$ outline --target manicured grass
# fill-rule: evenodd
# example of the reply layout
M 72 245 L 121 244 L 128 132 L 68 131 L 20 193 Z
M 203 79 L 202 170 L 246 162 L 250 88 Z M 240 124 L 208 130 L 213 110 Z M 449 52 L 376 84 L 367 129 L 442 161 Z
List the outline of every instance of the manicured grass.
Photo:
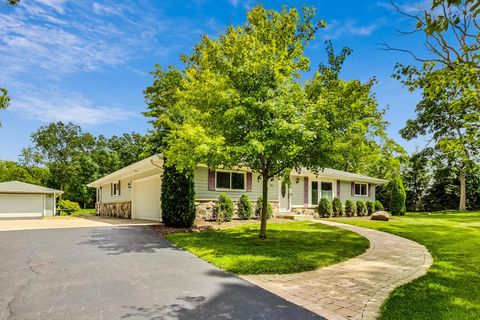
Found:
M 340 262 L 363 253 L 369 246 L 368 240 L 354 233 L 340 229 L 309 222 L 291 222 L 287 223 L 269 223 L 267 227 L 267 240 L 258 239 L 259 224 L 243 226 L 219 230 L 212 230 L 199 233 L 177 233 L 167 235 L 167 240 L 228 271 L 239 274 L 280 274 L 300 272 L 314 269 Z
M 384 231 L 411 239 L 426 246 L 434 258 L 434 263 L 425 276 L 410 283 L 396 289 L 382 307 L 381 319 L 426 319 L 430 320 L 473 319 L 480 319 L 480 212 L 450 212 L 436 213 L 411 213 L 401 217 L 396 217 L 388 222 L 338 219 L 338 221 Z
M 85 209 L 80 209 L 80 211 L 79 211 L 72 215 L 94 215 L 96 213 L 96 209 L 94 208 L 89 208 Z

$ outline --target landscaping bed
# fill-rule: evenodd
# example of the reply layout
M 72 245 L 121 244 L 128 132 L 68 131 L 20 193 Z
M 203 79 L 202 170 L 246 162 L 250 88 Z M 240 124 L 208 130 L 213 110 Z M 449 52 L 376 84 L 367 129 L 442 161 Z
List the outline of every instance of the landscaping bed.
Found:
M 174 244 L 183 248 L 227 271 L 239 274 L 285 274 L 312 270 L 343 261 L 363 253 L 369 246 L 368 240 L 359 235 L 349 231 L 312 222 L 269 222 L 267 229 L 267 239 L 262 240 L 258 237 L 260 225 L 259 221 L 253 221 L 243 225 L 215 230 L 211 225 L 209 230 L 199 232 L 177 233 L 166 234 L 166 238 Z
M 434 263 L 425 276 L 398 288 L 393 292 L 382 307 L 381 319 L 480 319 L 480 212 L 461 213 L 453 211 L 437 213 L 410 213 L 405 216 L 395 217 L 390 222 L 374 221 L 365 221 L 354 219 L 335 219 L 341 222 L 379 230 L 398 235 L 413 240 L 426 246 L 434 258 Z

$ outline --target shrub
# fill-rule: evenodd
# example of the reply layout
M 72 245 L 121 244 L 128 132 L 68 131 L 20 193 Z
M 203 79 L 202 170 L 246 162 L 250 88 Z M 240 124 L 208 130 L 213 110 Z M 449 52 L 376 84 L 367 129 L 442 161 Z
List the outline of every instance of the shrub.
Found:
M 238 214 L 240 218 L 248 220 L 253 214 L 253 206 L 249 199 L 248 195 L 244 194 L 242 194 L 242 195 L 239 199 L 237 206 L 238 206 Z
M 341 201 L 338 197 L 335 197 L 332 202 L 332 205 L 333 215 L 337 217 L 341 217 L 343 214 L 343 207 Z
M 215 218 L 218 222 L 231 221 L 234 213 L 234 205 L 230 197 L 225 193 L 221 193 L 219 196 L 218 200 L 213 209 L 213 214 Z
M 369 216 L 374 213 L 375 209 L 374 208 L 374 203 L 368 200 L 365 204 L 366 204 L 367 213 Z
M 397 174 L 391 182 L 391 186 L 390 193 L 391 196 L 390 201 L 390 210 L 393 215 L 405 215 L 405 206 L 406 194 L 401 177 Z
M 263 198 L 261 194 L 257 199 L 255 207 L 255 216 L 261 219 L 262 215 L 262 208 Z M 273 208 L 270 202 L 268 202 L 267 219 L 269 219 L 272 217 L 273 213 Z
M 378 211 L 382 211 L 384 210 L 384 206 L 382 204 L 379 200 L 375 200 L 374 204 L 374 208 L 375 212 Z
M 332 204 L 330 200 L 326 198 L 321 198 L 318 205 L 318 212 L 320 217 L 331 217 L 331 216 L 333 213 Z
M 355 215 L 356 211 L 356 207 L 354 201 L 350 200 L 346 200 L 345 205 L 345 214 L 350 217 L 356 216 Z
M 366 203 L 361 200 L 358 200 L 356 203 L 356 207 L 357 215 L 359 216 L 363 216 L 367 214 L 367 208 L 365 204 Z
M 168 226 L 183 228 L 187 228 L 192 226 L 195 220 L 196 212 L 195 204 L 194 177 L 193 171 L 183 173 L 178 171 L 174 166 L 165 166 L 162 179 L 161 205 L 162 213 L 162 219 L 165 225 Z
M 77 202 L 61 199 L 63 200 L 59 200 L 57 204 L 57 208 L 61 210 L 60 213 L 61 216 L 69 215 L 76 212 L 80 211 L 81 207 L 80 206 Z

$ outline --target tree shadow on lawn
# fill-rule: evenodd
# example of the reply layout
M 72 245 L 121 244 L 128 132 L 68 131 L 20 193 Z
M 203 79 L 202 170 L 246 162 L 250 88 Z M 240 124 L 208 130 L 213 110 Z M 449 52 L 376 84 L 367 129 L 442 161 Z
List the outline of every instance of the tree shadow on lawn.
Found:
M 369 246 L 368 240 L 357 234 L 343 229 L 310 223 L 297 223 L 291 229 L 284 224 L 271 224 L 267 232 L 268 238 L 264 240 L 258 239 L 258 226 L 247 226 L 236 228 L 208 231 L 200 233 L 178 234 L 168 235 L 167 238 L 176 244 L 228 271 L 240 274 L 275 274 L 301 272 L 315 269 L 340 262 L 363 253 Z
M 137 252 L 138 253 L 154 253 L 159 249 L 169 249 L 178 250 L 178 248 L 171 245 L 171 243 L 164 238 L 159 236 L 148 226 L 117 226 L 112 228 L 107 227 L 103 228 L 95 228 L 84 238 L 88 238 L 78 244 L 83 245 L 90 245 L 95 246 L 104 251 L 107 251 L 109 255 L 119 255 L 125 253 Z

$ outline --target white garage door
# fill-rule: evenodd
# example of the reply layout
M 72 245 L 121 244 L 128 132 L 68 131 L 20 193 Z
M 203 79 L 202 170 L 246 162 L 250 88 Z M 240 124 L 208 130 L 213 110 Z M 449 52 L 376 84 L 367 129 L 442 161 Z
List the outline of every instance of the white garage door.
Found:
M 44 210 L 44 195 L 34 195 L 12 194 L 0 194 L 0 217 L 42 217 Z
M 161 221 L 161 207 L 160 203 L 161 185 L 160 175 L 139 180 L 133 182 L 133 190 L 132 188 L 133 196 L 132 217 L 136 219 L 156 220 Z

